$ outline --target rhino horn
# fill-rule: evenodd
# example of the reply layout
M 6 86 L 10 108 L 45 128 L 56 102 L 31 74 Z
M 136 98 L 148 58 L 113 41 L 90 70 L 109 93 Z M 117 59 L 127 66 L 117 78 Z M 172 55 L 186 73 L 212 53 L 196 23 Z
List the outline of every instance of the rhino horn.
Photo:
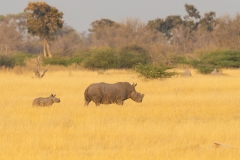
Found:
M 133 83 L 132 86 L 135 87 L 137 86 L 137 83 Z

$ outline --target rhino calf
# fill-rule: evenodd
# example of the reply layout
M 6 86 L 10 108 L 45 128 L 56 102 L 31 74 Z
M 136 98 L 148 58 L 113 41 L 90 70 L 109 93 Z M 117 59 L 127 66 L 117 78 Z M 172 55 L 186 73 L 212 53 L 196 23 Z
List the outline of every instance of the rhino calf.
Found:
M 124 101 L 130 98 L 131 99 L 134 101 L 139 103 L 143 101 L 142 100 L 144 96 L 145 95 L 137 92 L 136 92 L 135 88 L 137 84 L 131 84 L 127 82 L 120 82 L 113 84 L 102 83 L 104 82 L 100 83 L 98 83 L 92 84 L 86 88 L 85 92 L 84 93 L 85 106 L 86 106 L 92 101 L 94 102 L 96 106 L 99 106 L 101 104 L 110 104 L 115 103 L 119 105 L 123 105 Z
M 42 107 L 46 106 L 50 106 L 54 103 L 59 103 L 60 101 L 60 99 L 58 98 L 56 98 L 56 94 L 54 95 L 52 94 L 48 97 L 44 98 L 40 97 L 33 100 L 32 105 L 33 106 L 38 106 Z

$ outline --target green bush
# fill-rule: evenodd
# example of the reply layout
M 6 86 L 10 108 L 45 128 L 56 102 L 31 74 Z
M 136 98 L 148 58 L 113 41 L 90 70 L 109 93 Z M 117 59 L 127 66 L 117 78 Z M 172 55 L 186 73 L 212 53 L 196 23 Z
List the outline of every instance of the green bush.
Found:
M 0 58 L 0 66 L 2 67 L 3 66 L 7 68 L 13 68 L 15 66 L 15 62 L 13 57 L 12 57 L 1 55 Z
M 25 60 L 28 58 L 26 57 L 30 57 L 30 55 L 22 53 L 15 53 L 17 54 L 7 55 L 0 55 L 0 66 L 3 66 L 7 68 L 12 68 L 16 66 L 22 66 L 26 65 Z
M 134 69 L 141 77 L 148 79 L 166 78 L 171 78 L 173 76 L 179 74 L 175 72 L 168 72 L 167 69 L 171 69 L 170 68 L 162 66 L 163 65 L 155 66 L 151 64 L 144 65 L 140 64 L 139 64 L 135 66 Z
M 200 55 L 200 60 L 193 60 L 190 62 L 194 68 L 195 68 L 201 73 L 205 74 L 209 74 L 215 68 L 239 68 L 240 66 L 240 51 L 223 50 L 221 51 L 216 51 L 204 54 L 201 57 Z
M 174 55 L 176 56 L 172 56 L 170 59 L 170 61 L 174 64 L 190 64 L 190 61 L 188 60 L 187 59 L 185 56 Z
M 82 62 L 82 58 L 78 57 L 69 57 L 71 58 L 67 57 L 52 57 L 54 58 L 49 59 L 51 58 L 44 58 L 43 60 L 43 64 L 46 65 L 48 64 L 53 65 L 57 65 L 68 66 L 72 64 L 80 64 Z
M 131 68 L 135 65 L 140 63 L 142 64 L 146 64 L 150 62 L 150 59 L 148 55 L 147 51 L 146 51 L 142 48 L 135 45 L 133 46 L 129 46 L 122 49 L 119 53 L 118 67 L 121 68 Z
M 210 64 L 217 67 L 222 68 L 239 68 L 240 66 L 240 51 L 228 51 L 222 50 L 224 51 L 218 51 L 212 52 L 208 54 L 204 54 L 201 59 L 201 60 L 203 63 Z
M 83 62 L 83 58 L 79 57 L 73 57 L 71 58 L 70 59 L 70 63 L 73 64 L 79 64 L 77 65 L 81 64 L 82 60 Z
M 207 74 L 211 73 L 214 69 L 215 68 L 219 68 L 212 65 L 204 64 L 199 63 L 196 67 L 195 65 L 195 67 L 199 73 L 206 74 Z
M 97 69 L 104 69 L 117 68 L 118 59 L 117 58 L 116 54 L 115 54 L 113 49 L 109 48 L 106 48 L 102 49 L 98 49 L 92 50 L 86 54 L 85 53 L 85 58 L 83 62 L 83 66 L 86 68 Z

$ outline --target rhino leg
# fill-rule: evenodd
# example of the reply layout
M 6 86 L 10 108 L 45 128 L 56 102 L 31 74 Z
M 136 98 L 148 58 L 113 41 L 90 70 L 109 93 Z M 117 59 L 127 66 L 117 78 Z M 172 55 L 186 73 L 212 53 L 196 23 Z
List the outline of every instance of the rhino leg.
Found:
M 119 105 L 123 105 L 123 100 L 117 100 L 116 104 Z
M 84 107 L 85 106 L 89 106 L 87 105 L 91 102 L 89 101 L 85 101 Z
M 94 96 L 93 98 L 93 102 L 97 105 L 95 106 L 99 106 L 101 102 L 101 98 L 97 96 Z
M 95 102 L 96 107 L 97 106 L 100 106 L 100 103 L 99 102 Z

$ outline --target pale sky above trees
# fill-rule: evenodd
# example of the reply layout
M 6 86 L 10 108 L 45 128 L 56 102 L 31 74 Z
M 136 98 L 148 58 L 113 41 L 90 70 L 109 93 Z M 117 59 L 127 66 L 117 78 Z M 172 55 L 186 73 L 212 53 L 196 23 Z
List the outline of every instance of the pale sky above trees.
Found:
M 178 15 L 182 16 L 186 15 L 186 12 L 184 6 L 186 3 L 194 5 L 198 10 L 202 17 L 206 11 L 207 12 L 214 11 L 218 17 L 222 15 L 227 14 L 234 16 L 236 13 L 240 13 L 240 9 L 239 8 L 240 4 L 240 0 L 212 0 L 208 1 L 204 0 L 169 0 L 171 1 L 163 0 L 100 0 L 43 0 L 51 6 L 55 6 L 58 10 L 64 13 L 63 18 L 66 24 L 74 28 L 79 32 L 87 31 L 90 27 L 91 22 L 104 18 L 112 20 L 117 22 L 121 22 L 127 18 L 138 18 L 142 21 L 147 23 L 149 20 L 153 20 L 157 18 L 165 18 L 170 15 Z M 4 15 L 9 14 L 16 14 L 22 12 L 27 5 L 29 1 L 34 2 L 34 0 L 8 0 L 6 1 L 0 0 L 0 14 Z

